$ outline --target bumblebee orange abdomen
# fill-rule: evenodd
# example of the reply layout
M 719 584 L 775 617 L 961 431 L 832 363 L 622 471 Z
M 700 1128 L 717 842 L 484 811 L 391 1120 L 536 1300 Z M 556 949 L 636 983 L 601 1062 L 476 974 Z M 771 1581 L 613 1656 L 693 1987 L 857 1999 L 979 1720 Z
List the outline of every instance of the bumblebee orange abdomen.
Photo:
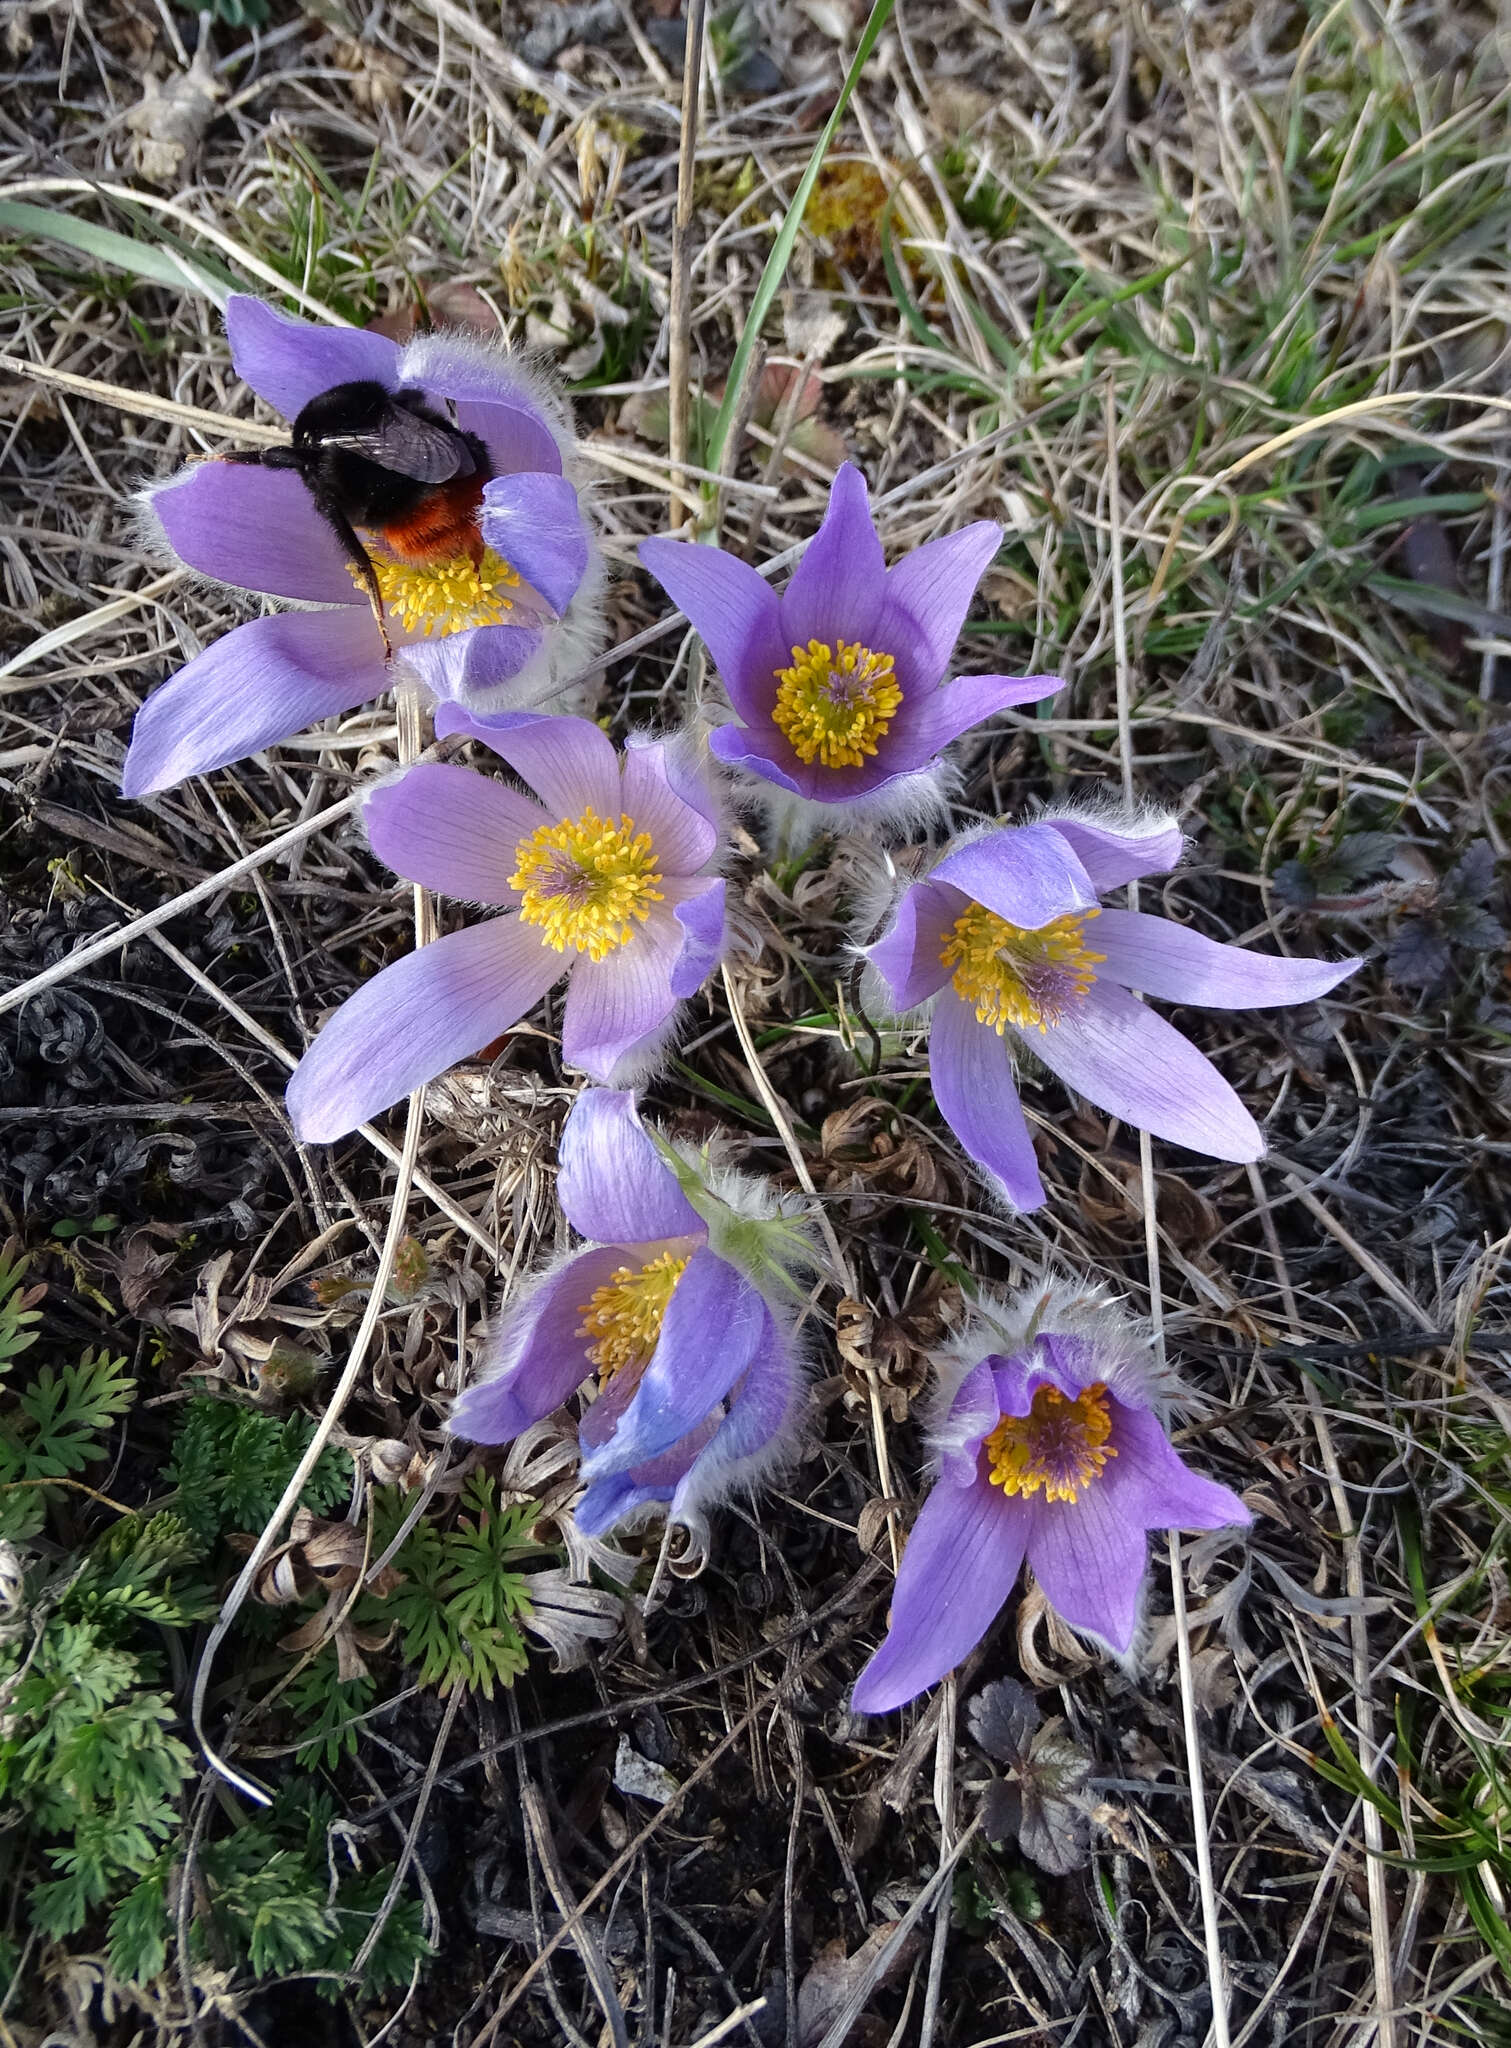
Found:
M 466 555 L 475 562 L 481 561 L 484 546 L 478 521 L 486 478 L 476 474 L 425 489 L 412 504 L 378 528 L 385 546 L 400 561 L 419 564 Z

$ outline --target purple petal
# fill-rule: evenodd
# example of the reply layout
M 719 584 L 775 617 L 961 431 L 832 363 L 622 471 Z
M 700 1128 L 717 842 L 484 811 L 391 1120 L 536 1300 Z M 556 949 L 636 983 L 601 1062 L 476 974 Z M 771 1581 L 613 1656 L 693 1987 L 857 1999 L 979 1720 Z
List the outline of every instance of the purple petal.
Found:
M 925 688 L 939 681 L 946 672 L 980 579 L 1001 545 L 1002 529 L 995 522 L 981 521 L 915 548 L 886 574 L 885 588 L 886 608 L 903 612 L 914 635 L 913 660 L 915 687 Z M 896 655 L 891 635 L 883 643 Z
M 372 848 L 397 874 L 451 897 L 492 904 L 513 904 L 519 897 L 509 881 L 520 841 L 551 821 L 538 805 L 502 783 L 458 765 L 422 762 L 371 788 L 364 799 L 363 818 Z
M 673 903 L 672 913 L 683 934 L 682 945 L 670 975 L 671 994 L 680 1000 L 697 994 L 719 963 L 726 943 L 726 882 L 716 878 Z M 669 884 L 666 895 L 670 902 L 674 890 Z
M 332 1142 L 477 1051 L 520 1019 L 563 972 L 563 960 L 515 916 L 506 915 L 448 935 L 386 967 L 344 1003 L 317 1036 L 289 1081 L 286 1101 L 298 1135 L 306 1142 Z
M 1054 676 L 1019 677 L 986 675 L 962 677 L 904 700 L 893 729 L 880 750 L 895 771 L 916 766 L 934 758 L 961 735 L 1005 709 L 1047 697 L 1065 686 L 1062 679 Z
M 1119 1510 L 1116 1490 L 1101 1482 L 1088 1486 L 1074 1502 L 1033 1502 L 1027 1547 L 1029 1562 L 1048 1602 L 1069 1625 L 1100 1638 L 1121 1653 L 1129 1648 L 1137 1625 L 1140 1593 L 1148 1560 L 1145 1527 Z
M 477 435 L 485 444 L 496 477 L 524 474 L 561 475 L 563 463 L 561 442 L 541 415 L 521 405 L 493 403 L 463 399 L 456 404 L 457 421 L 462 430 Z
M 670 1450 L 681 1438 L 705 1420 L 771 1339 L 771 1314 L 758 1290 L 733 1266 L 705 1246 L 694 1253 L 676 1283 L 662 1323 L 657 1347 L 617 1427 L 607 1440 L 584 1451 L 583 1476 L 590 1480 L 637 1466 Z
M 559 1146 L 558 1201 L 570 1224 L 582 1237 L 605 1244 L 633 1245 L 686 1236 L 706 1237 L 706 1228 L 684 1196 L 676 1176 L 646 1132 L 638 1114 L 634 1092 L 589 1087 L 578 1096 L 564 1126 Z
M 489 1445 L 507 1442 L 561 1406 L 593 1370 L 586 1356 L 587 1338 L 580 1333 L 585 1306 L 597 1289 L 608 1284 L 623 1261 L 618 1248 L 588 1250 L 532 1285 L 503 1307 L 478 1362 L 480 1378 L 460 1395 L 447 1424 L 452 1434 Z
M 430 397 L 455 402 L 459 426 L 484 440 L 497 476 L 530 471 L 561 474 L 564 431 L 559 435 L 526 374 L 503 348 L 456 332 L 440 332 L 420 337 L 406 345 L 399 364 L 403 384 L 421 387 Z
M 532 626 L 504 624 L 474 628 L 439 637 L 413 639 L 403 646 L 400 658 L 438 699 L 449 700 L 481 699 L 531 668 L 544 644 L 544 633 Z
M 712 1420 L 692 1438 L 662 1457 L 626 1473 L 609 1475 L 589 1484 L 573 1511 L 573 1520 L 580 1534 L 591 1537 L 603 1535 L 641 1507 L 672 1503 L 681 1480 L 716 1425 Z
M 336 611 L 280 614 L 252 621 L 224 635 L 152 693 L 137 714 L 122 777 L 122 795 L 137 798 L 243 758 L 331 716 L 342 713 L 383 693 L 388 678 L 372 616 L 364 606 Z
M 909 887 L 900 900 L 892 925 L 882 938 L 864 952 L 883 979 L 899 1012 L 907 1011 L 931 997 L 949 981 L 951 972 L 941 957 L 955 923 L 968 906 L 969 899 L 946 884 L 929 879 Z
M 1043 1205 L 1046 1197 L 1013 1074 L 1010 1054 L 1004 1038 L 991 1027 L 977 1022 L 973 1007 L 948 992 L 935 1010 L 930 1037 L 930 1078 L 937 1107 L 967 1154 L 986 1172 L 1002 1196 L 1016 1210 L 1027 1213 Z
M 1118 1516 L 1145 1529 L 1194 1531 L 1232 1526 L 1250 1526 L 1253 1518 L 1238 1494 L 1190 1468 L 1174 1448 L 1155 1414 L 1114 1401 L 1112 1442 L 1119 1455 L 1106 1466 L 1100 1484 L 1108 1489 Z
M 1025 1039 L 1047 1067 L 1090 1102 L 1133 1126 L 1215 1158 L 1243 1162 L 1263 1157 L 1264 1139 L 1249 1112 L 1209 1060 L 1178 1031 L 1115 982 L 1100 979 L 1057 1022 Z
M 603 1083 L 610 1082 L 620 1061 L 654 1039 L 678 1007 L 671 982 L 685 943 L 682 927 L 664 905 L 656 905 L 646 923 L 637 926 L 630 938 L 598 962 L 580 954 L 572 967 L 563 1020 L 562 1055 L 565 1062 Z
M 797 795 L 807 795 L 809 790 L 796 778 L 807 773 L 796 761 L 788 743 L 775 727 L 768 725 L 748 726 L 727 724 L 713 728 L 709 736 L 710 751 L 727 765 L 745 770 Z
M 1074 816 L 1058 816 L 1043 820 L 1068 841 L 1100 894 L 1152 873 L 1168 872 L 1179 863 L 1185 839 L 1176 821 L 1156 814 L 1146 818 L 1133 818 L 1118 824 Z
M 563 476 L 528 472 L 494 479 L 486 485 L 480 521 L 483 540 L 500 554 L 553 608 L 558 617 L 564 614 L 587 569 L 591 542 L 574 487 Z
M 783 666 L 790 657 L 789 648 L 805 646 L 811 638 L 833 646 L 836 641 L 856 642 L 874 647 L 878 641 L 886 577 L 883 552 L 869 509 L 866 482 L 856 466 L 845 462 L 835 476 L 825 517 L 780 600 L 781 633 L 785 641 Z
M 887 1636 L 856 1682 L 851 1704 L 856 1713 L 881 1713 L 906 1703 L 953 1670 L 982 1638 L 1011 1593 L 1023 1560 L 1028 1524 L 1023 1504 L 980 1478 L 966 1487 L 939 1482 L 925 1501 L 906 1545 L 893 1597 Z
M 603 820 L 616 822 L 623 808 L 619 758 L 606 734 L 589 719 L 519 712 L 502 716 L 495 722 L 448 720 L 448 730 L 467 729 L 491 747 L 536 793 L 547 810 L 557 819 L 575 820 L 590 807 Z
M 962 1487 L 972 1484 L 976 1476 L 980 1443 L 995 1426 L 1002 1412 L 991 1358 L 981 1360 L 960 1383 L 942 1425 L 931 1435 L 931 1446 L 939 1459 L 943 1481 Z
M 659 582 L 705 642 L 737 713 L 749 723 L 769 717 L 776 696 L 776 671 L 791 662 L 791 644 L 782 635 L 778 600 L 762 576 L 745 562 L 717 548 L 658 537 L 641 542 L 638 552 L 641 563 Z
M 390 390 L 397 387 L 399 352 L 395 343 L 379 334 L 351 328 L 318 325 L 283 314 L 265 302 L 249 295 L 235 294 L 228 299 L 225 317 L 233 364 L 240 378 L 291 422 L 312 399 L 345 382 L 375 380 Z
M 209 459 L 192 465 L 150 492 L 147 501 L 173 551 L 192 568 L 232 586 L 307 602 L 367 606 L 350 573 L 345 549 L 316 509 L 307 487 L 296 472 Z
M 1152 996 L 1195 1006 L 1234 1009 L 1303 1003 L 1324 995 L 1362 964 L 1356 959 L 1333 963 L 1260 954 L 1212 940 L 1171 920 L 1140 913 L 1106 909 L 1087 933 L 1092 948 L 1106 957 L 1098 974 Z
M 947 853 L 932 870 L 932 879 L 948 882 L 1013 925 L 1035 931 L 1059 917 L 1096 908 L 1096 892 L 1080 861 L 1055 829 L 1039 823 L 1000 829 L 968 842 Z
M 673 1496 L 670 1513 L 674 1520 L 731 1493 L 752 1464 L 789 1430 L 803 1399 L 804 1385 L 790 1341 L 767 1309 L 765 1329 L 753 1360 L 732 1392 L 727 1410 L 708 1444 L 698 1455 Z
M 634 821 L 636 828 L 650 833 L 662 874 L 675 876 L 696 876 L 711 860 L 719 842 L 718 809 L 712 792 L 676 743 L 631 738 L 624 753 L 621 807 Z

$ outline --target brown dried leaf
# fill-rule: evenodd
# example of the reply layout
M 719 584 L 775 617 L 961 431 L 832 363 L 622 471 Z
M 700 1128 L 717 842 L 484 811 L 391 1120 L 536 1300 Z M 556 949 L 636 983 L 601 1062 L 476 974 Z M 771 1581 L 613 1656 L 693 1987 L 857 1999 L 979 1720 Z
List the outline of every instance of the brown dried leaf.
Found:
M 916 1935 L 897 1940 L 899 1922 L 891 1922 L 873 1929 L 855 1953 L 847 1955 L 843 1940 L 833 1940 L 817 1952 L 797 1992 L 797 2031 L 798 2048 L 817 2048 L 879 1956 L 886 1952 L 886 1962 L 873 1988 L 879 1990 L 907 1964 L 918 1946 Z M 861 2015 L 843 2039 L 850 2043 L 862 2038 L 866 2020 Z

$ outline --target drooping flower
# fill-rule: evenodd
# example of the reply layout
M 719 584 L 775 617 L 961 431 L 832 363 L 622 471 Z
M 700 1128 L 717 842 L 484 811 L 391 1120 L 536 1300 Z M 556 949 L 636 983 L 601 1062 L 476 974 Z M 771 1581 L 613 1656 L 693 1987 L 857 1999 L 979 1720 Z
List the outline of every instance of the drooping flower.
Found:
M 955 1668 L 979 1642 L 1011 1594 L 1025 1556 L 1049 1604 L 1071 1626 L 1120 1654 L 1129 1651 L 1138 1627 L 1150 1530 L 1204 1530 L 1251 1523 L 1238 1495 L 1193 1471 L 1172 1447 L 1164 1421 L 1171 1389 L 1160 1383 L 1143 1333 L 1093 1290 L 1053 1281 L 1036 1283 L 1014 1302 L 985 1299 L 941 1365 L 943 1404 L 932 1444 L 939 1472 L 906 1542 L 885 1639 L 860 1675 L 851 1702 L 857 1712 L 878 1713 L 904 1704 Z
M 1003 709 L 1041 699 L 1063 686 L 1059 677 L 979 675 L 947 679 L 949 663 L 979 580 L 1001 544 L 1001 528 L 986 520 L 920 546 L 887 571 L 860 471 L 846 463 L 836 474 L 825 519 L 780 598 L 752 566 L 718 549 L 659 537 L 641 543 L 640 558 L 694 625 L 717 665 L 738 722 L 715 728 L 710 741 L 717 756 L 807 803 L 879 817 L 914 818 L 937 804 L 942 751 L 962 734 Z
M 682 1001 L 696 992 L 722 956 L 725 940 L 724 882 L 716 872 L 723 849 L 717 801 L 685 742 L 631 740 L 622 756 L 590 720 L 520 713 L 479 724 L 453 704 L 437 709 L 437 732 L 469 732 L 499 754 L 536 793 L 534 797 L 461 765 L 423 761 L 372 788 L 362 812 L 372 848 L 402 876 L 446 895 L 503 907 L 503 915 L 452 933 L 386 966 L 342 1005 L 317 1036 L 290 1080 L 286 1099 L 296 1129 L 305 1141 L 335 1140 L 515 1025 L 565 973 L 569 978 L 562 1027 L 563 1059 L 600 1081 L 626 1077 L 653 1064 Z
M 1013 1050 L 1028 1049 L 1075 1092 L 1134 1127 L 1222 1160 L 1255 1161 L 1266 1149 L 1261 1131 L 1232 1088 L 1189 1040 L 1129 992 L 1217 1010 L 1292 1005 L 1323 996 L 1359 965 L 1265 956 L 1214 941 L 1172 920 L 1100 905 L 1102 894 L 1139 877 L 1172 869 L 1180 857 L 1183 836 L 1173 819 L 1089 814 L 1055 816 L 958 841 L 900 899 L 890 929 L 866 951 L 899 1012 L 935 999 L 928 1043 L 933 1098 L 962 1146 L 1012 1207 L 1025 1212 L 1046 1199 L 1015 1080 Z
M 591 1087 L 577 1099 L 561 1137 L 558 1196 L 566 1218 L 589 1245 L 546 1268 L 506 1305 L 486 1349 L 481 1380 L 461 1394 L 448 1425 L 460 1437 L 487 1444 L 507 1443 L 596 1379 L 579 1431 L 585 1492 L 574 1513 L 579 1532 L 592 1536 L 664 1504 L 671 1520 L 696 1528 L 710 1504 L 754 1483 L 790 1448 L 804 1399 L 805 1374 L 793 1330 L 792 1267 L 811 1261 L 806 1238 L 790 1213 L 757 1183 L 684 1157 L 675 1170 L 640 1121 L 632 1093 Z
M 246 383 L 294 424 L 312 401 L 355 390 L 371 408 L 396 397 L 411 414 L 466 437 L 470 470 L 451 499 L 455 516 L 439 525 L 413 513 L 401 543 L 366 529 L 356 534 L 375 570 L 394 659 L 391 665 L 360 564 L 284 451 L 276 468 L 238 458 L 195 461 L 145 495 L 148 521 L 186 565 L 221 583 L 314 607 L 271 614 L 231 630 L 154 691 L 138 713 L 123 775 L 123 794 L 141 796 L 229 763 L 382 694 L 400 666 L 437 699 L 455 699 L 479 713 L 540 703 L 588 659 L 596 648 L 602 567 L 571 476 L 573 444 L 567 410 L 544 385 L 500 348 L 453 333 L 435 333 L 401 346 L 377 332 L 311 325 L 244 294 L 228 301 L 226 319 L 233 364 Z M 465 536 L 446 553 L 458 522 Z

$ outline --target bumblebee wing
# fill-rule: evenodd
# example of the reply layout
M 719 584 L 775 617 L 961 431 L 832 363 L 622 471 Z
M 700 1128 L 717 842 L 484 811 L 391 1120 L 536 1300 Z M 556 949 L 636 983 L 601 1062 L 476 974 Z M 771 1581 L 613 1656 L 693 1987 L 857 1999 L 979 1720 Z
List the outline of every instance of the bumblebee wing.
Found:
M 322 435 L 323 445 L 362 456 L 378 466 L 419 483 L 438 484 L 472 473 L 475 464 L 463 438 L 456 430 L 395 405 L 370 427 Z

